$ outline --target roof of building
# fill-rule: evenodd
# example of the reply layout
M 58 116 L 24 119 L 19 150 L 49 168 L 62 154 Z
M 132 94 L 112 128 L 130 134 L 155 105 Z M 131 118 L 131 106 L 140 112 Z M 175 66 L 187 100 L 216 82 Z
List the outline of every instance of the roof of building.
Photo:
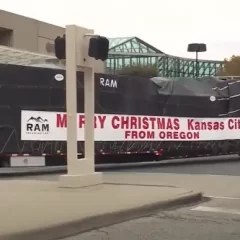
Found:
M 37 53 L 33 53 L 28 51 L 21 50 L 3 46 L 0 46 L 0 63 L 2 64 L 6 64 L 25 65 L 30 65 L 36 63 L 40 61 L 48 60 L 49 59 L 53 59 L 54 57 L 49 55 L 45 55 Z
M 163 54 L 165 53 L 161 51 L 148 43 L 137 37 L 121 37 L 117 38 L 109 38 L 110 44 L 110 51 L 115 52 L 120 52 L 118 51 L 124 52 L 122 51 L 131 52 L 137 52 L 152 53 L 156 53 Z

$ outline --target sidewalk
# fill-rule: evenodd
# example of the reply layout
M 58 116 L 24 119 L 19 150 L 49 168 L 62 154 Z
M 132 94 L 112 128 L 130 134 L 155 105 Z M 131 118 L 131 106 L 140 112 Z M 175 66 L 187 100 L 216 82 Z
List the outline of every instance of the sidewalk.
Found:
M 0 195 L 1 199 L 0 212 L 0 240 L 17 240 L 21 239 L 28 240 L 48 240 L 59 239 L 85 231 L 105 226 L 135 218 L 151 214 L 163 208 L 174 207 L 184 204 L 201 200 L 202 194 L 198 192 L 187 190 L 173 186 L 163 186 L 160 182 L 153 179 L 150 184 L 144 182 L 144 176 L 141 176 L 141 183 L 133 183 L 136 179 L 131 182 L 130 176 L 128 178 L 129 182 L 123 183 L 124 177 L 117 173 L 117 179 L 114 177 L 107 177 L 108 183 L 98 186 L 79 189 L 66 189 L 58 188 L 58 182 L 52 181 L 26 180 L 0 180 Z
M 119 183 L 124 184 L 142 184 L 142 183 L 150 185 L 157 182 L 166 185 L 175 186 L 186 189 L 193 189 L 200 192 L 204 193 L 205 197 L 211 196 L 215 197 L 219 196 L 228 197 L 240 197 L 240 191 L 236 191 L 236 189 L 239 189 L 240 176 L 219 175 L 199 174 L 185 174 L 163 173 L 133 173 L 129 172 L 125 173 L 110 173 L 105 174 L 104 180 L 107 184 L 109 182 L 117 184 Z

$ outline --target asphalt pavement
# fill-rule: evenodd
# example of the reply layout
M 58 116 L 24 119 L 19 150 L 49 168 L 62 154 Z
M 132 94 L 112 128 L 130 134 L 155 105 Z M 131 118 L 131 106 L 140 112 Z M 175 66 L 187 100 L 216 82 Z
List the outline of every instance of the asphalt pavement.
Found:
M 198 174 L 223 175 L 236 176 L 240 176 L 240 160 L 236 161 L 230 161 L 206 162 L 208 161 L 197 163 L 199 164 L 191 163 L 187 164 L 187 163 L 180 165 L 181 164 L 176 164 L 162 165 L 164 166 L 159 165 L 147 167 L 134 168 L 118 170 L 119 169 L 111 170 L 112 171 L 117 172 L 121 171 L 128 172 L 138 172 L 159 173 L 165 173 L 186 174 Z
M 216 163 L 222 163 L 226 162 L 229 163 L 240 162 L 240 157 L 235 154 L 231 154 L 233 155 L 211 156 L 206 157 L 186 158 L 172 159 L 150 162 L 141 162 L 127 163 L 99 164 L 95 165 L 95 171 L 99 171 L 103 172 L 108 171 L 117 171 L 122 170 L 131 171 L 131 169 L 138 170 L 141 168 L 144 169 L 148 169 L 160 167 L 169 167 L 174 166 L 174 167 L 178 166 L 189 165 L 191 166 L 195 164 L 196 165 Z M 62 174 L 67 172 L 67 166 L 53 166 L 35 167 L 25 166 L 27 167 L 21 166 L 23 167 L 6 167 L 0 168 L 0 178 L 5 177 L 16 177 L 34 175 L 32 176 L 47 174 Z
M 236 176 L 240 176 L 240 159 L 235 157 L 231 157 L 227 158 L 227 156 L 223 156 L 222 158 L 218 159 L 213 158 L 213 160 L 209 160 L 205 158 L 201 158 L 193 160 L 174 160 L 166 162 L 160 163 L 145 163 L 124 165 L 125 167 L 118 168 L 114 165 L 110 165 L 110 168 L 104 167 L 95 169 L 98 171 L 102 171 L 106 173 L 110 172 L 115 173 L 121 172 L 132 173 L 163 173 L 186 174 L 194 174 L 219 175 Z M 17 176 L 17 178 L 29 178 L 33 179 L 54 181 L 58 180 L 59 173 L 54 174 L 54 166 L 51 170 L 52 174 L 34 175 L 32 174 L 28 176 L 22 175 L 24 176 Z M 14 171 L 14 169 L 9 170 L 7 169 L 0 170 L 0 175 L 9 171 Z M 56 169 L 63 169 L 63 167 L 56 167 Z M 37 168 L 34 168 L 34 171 L 37 171 Z M 15 171 L 22 171 L 21 169 Z M 26 171 L 26 168 L 22 169 Z
M 222 188 L 216 184 L 218 194 L 211 193 L 213 188 L 209 189 L 209 185 L 214 186 L 214 182 L 208 181 L 212 184 L 203 183 L 201 187 L 207 191 L 209 196 L 204 202 L 194 205 L 168 211 L 162 211 L 155 215 L 130 221 L 85 233 L 72 237 L 63 240 L 120 240 L 124 239 L 139 240 L 157 240 L 161 239 L 168 240 L 200 240 L 204 239 L 215 240 L 240 240 L 240 190 L 239 186 L 240 178 L 240 161 L 228 162 L 217 162 L 194 164 L 174 165 L 132 169 L 116 170 L 115 173 L 124 171 L 129 174 L 135 174 L 152 173 L 155 175 L 168 173 L 183 176 L 178 179 L 185 178 L 186 174 L 193 176 L 189 185 L 194 186 L 194 176 L 205 179 L 205 182 L 208 182 L 207 178 L 214 177 L 216 182 L 221 181 Z M 229 178 L 234 180 L 225 185 L 222 183 L 229 181 Z
M 203 203 L 200 205 L 187 207 L 175 210 L 159 212 L 158 214 L 152 216 L 130 221 L 104 228 L 103 228 L 64 239 L 65 240 L 120 240 L 124 239 L 139 240 L 158 240 L 162 239 L 167 240 L 225 240 L 227 239 L 232 240 L 240 240 L 240 231 L 239 227 L 240 217 L 239 212 L 235 213 L 223 212 L 203 211 L 204 209 L 211 210 L 211 206 L 225 207 L 228 205 L 237 209 L 240 209 L 240 200 L 214 200 L 212 201 Z

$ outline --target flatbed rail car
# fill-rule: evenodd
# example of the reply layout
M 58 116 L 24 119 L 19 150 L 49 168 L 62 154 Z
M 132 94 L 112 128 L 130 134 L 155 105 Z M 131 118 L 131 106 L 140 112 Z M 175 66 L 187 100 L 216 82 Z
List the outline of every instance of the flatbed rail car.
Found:
M 57 139 L 43 140 L 39 138 L 39 140 L 34 139 L 22 140 L 22 129 L 23 121 L 21 117 L 21 111 L 66 112 L 65 97 L 65 70 L 57 69 L 35 67 L 14 65 L 8 65 L 0 64 L 0 167 L 13 166 L 39 166 L 66 165 L 66 141 Z M 174 83 L 169 84 L 168 79 L 147 79 L 136 77 L 131 77 L 102 74 L 95 74 L 95 110 L 96 114 L 130 115 L 139 116 L 208 117 L 215 117 L 217 109 L 207 105 L 200 105 L 210 97 L 206 95 L 199 97 L 193 92 L 185 94 L 185 90 Z M 133 140 L 123 141 L 116 140 L 106 141 L 104 139 L 95 141 L 95 162 L 99 164 L 104 163 L 112 163 L 159 160 L 166 158 L 190 157 L 202 155 L 213 155 L 233 153 L 238 152 L 239 146 L 239 140 L 209 141 L 159 141 L 143 138 L 137 141 Z M 77 109 L 78 113 L 83 113 L 84 86 L 83 73 L 77 72 L 77 100 L 78 104 Z M 80 158 L 84 156 L 84 141 L 78 141 L 78 154 Z M 36 115 L 30 117 L 35 121 L 40 121 Z M 229 108 L 229 102 L 225 102 L 224 108 Z M 183 92 L 176 92 L 176 89 L 182 89 Z M 169 86 L 165 89 L 167 81 Z M 183 80 L 179 79 L 179 84 Z M 208 80 L 214 82 L 215 79 Z M 185 84 L 191 83 L 185 81 Z

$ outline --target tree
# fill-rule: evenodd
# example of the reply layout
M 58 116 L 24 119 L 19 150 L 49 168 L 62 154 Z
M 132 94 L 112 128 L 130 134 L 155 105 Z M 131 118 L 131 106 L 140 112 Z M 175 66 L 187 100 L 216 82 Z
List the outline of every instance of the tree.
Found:
M 240 56 L 236 56 L 234 55 L 228 60 L 229 59 L 224 59 L 224 63 L 222 67 L 218 70 L 217 75 L 218 76 L 240 76 Z
M 157 75 L 157 68 L 155 64 L 151 64 L 145 65 L 140 64 L 136 65 L 130 65 L 126 66 L 119 70 L 118 74 L 121 75 L 135 76 L 142 77 L 156 77 Z

